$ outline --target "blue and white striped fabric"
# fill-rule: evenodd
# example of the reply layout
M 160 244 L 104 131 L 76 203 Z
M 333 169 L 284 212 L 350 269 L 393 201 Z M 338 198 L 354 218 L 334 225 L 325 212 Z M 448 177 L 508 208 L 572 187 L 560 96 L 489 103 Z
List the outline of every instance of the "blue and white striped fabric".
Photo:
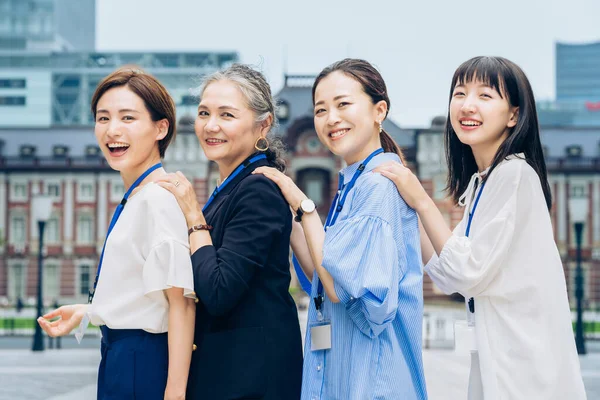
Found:
M 422 363 L 422 317 L 423 313 L 422 270 L 417 214 L 406 205 L 392 182 L 379 174 L 369 172 L 375 167 L 390 160 L 399 161 L 398 156 L 392 153 L 383 153 L 373 158 L 350 192 L 334 226 L 327 228 L 323 253 L 323 266 L 332 275 L 340 303 L 334 304 L 326 298 L 323 307 L 324 318 L 332 322 L 332 349 L 311 352 L 310 326 L 318 320 L 313 300 L 309 308 L 302 390 L 302 400 L 427 399 Z M 360 163 L 356 163 L 342 170 L 339 177 L 347 182 L 352 178 Z M 314 273 L 311 297 L 317 296 L 317 275 Z

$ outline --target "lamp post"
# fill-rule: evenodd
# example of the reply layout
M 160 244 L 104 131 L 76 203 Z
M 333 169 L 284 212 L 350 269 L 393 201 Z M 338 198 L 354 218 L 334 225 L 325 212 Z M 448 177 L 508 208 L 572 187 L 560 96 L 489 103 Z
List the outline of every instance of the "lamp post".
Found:
M 574 225 L 576 244 L 576 259 L 575 292 L 577 307 L 577 316 L 575 334 L 575 341 L 578 354 L 586 354 L 583 319 L 583 308 L 584 280 L 582 268 L 582 242 L 584 225 L 587 219 L 588 211 L 588 199 L 584 195 L 580 196 L 574 196 L 569 199 L 569 211 L 570 217 Z
M 32 215 L 38 226 L 39 247 L 38 254 L 38 271 L 37 294 L 37 318 L 41 317 L 43 313 L 43 295 L 42 291 L 43 287 L 43 235 L 46 222 L 49 218 L 52 211 L 52 197 L 41 195 L 37 195 L 33 197 L 31 205 L 32 207 Z M 33 340 L 32 351 L 44 351 L 44 342 L 41 326 L 36 321 L 35 326 L 35 332 Z

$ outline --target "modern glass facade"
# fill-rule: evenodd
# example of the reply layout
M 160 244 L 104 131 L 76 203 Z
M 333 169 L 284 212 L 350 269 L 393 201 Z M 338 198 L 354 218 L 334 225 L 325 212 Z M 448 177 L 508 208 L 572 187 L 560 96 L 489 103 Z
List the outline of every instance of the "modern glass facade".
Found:
M 600 42 L 584 44 L 574 44 L 556 43 L 556 102 L 538 102 L 539 119 L 542 125 L 549 126 L 561 126 L 596 127 L 600 126 Z

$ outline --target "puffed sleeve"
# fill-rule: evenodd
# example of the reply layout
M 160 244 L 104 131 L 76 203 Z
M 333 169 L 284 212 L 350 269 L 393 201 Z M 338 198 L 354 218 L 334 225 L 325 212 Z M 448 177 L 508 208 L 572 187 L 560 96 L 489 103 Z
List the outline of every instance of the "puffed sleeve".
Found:
M 360 216 L 338 222 L 327 230 L 324 246 L 323 266 L 332 276 L 337 297 L 345 305 L 351 319 L 364 334 L 372 338 L 378 336 L 394 318 L 397 312 L 399 283 L 401 271 L 399 267 L 401 254 L 405 254 L 403 244 L 395 241 L 391 227 L 386 221 L 374 216 Z
M 246 293 L 257 270 L 262 268 L 266 265 L 274 240 L 283 233 L 286 223 L 291 223 L 291 214 L 288 206 L 276 185 L 263 175 L 250 175 L 241 182 L 234 202 L 232 215 L 225 227 L 221 246 L 217 249 L 212 245 L 200 247 L 192 256 L 196 292 L 203 304 L 211 315 L 218 316 L 226 314 L 236 306 Z
M 175 287 L 184 289 L 184 297 L 194 298 L 192 265 L 189 255 L 189 245 L 187 241 L 187 227 L 184 216 L 176 200 L 171 193 L 155 185 L 152 189 L 153 195 L 148 202 L 148 232 L 150 247 L 143 268 L 143 275 L 144 293 L 147 294 Z
M 468 298 L 483 295 L 500 270 L 511 245 L 514 236 L 521 178 L 522 168 L 524 161 L 513 161 L 500 166 L 493 172 L 483 189 L 481 199 L 474 213 L 470 237 L 465 236 L 465 224 L 461 222 L 462 230 L 455 230 L 444 246 L 438 258 L 435 257 L 425 266 L 425 270 L 438 287 L 447 294 L 457 292 Z

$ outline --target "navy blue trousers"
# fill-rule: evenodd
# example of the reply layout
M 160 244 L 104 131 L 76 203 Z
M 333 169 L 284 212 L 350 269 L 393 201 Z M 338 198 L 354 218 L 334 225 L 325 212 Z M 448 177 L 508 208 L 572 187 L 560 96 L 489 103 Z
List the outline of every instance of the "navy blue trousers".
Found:
M 111 329 L 105 326 L 101 326 L 102 335 L 101 350 L 102 357 L 98 375 L 97 400 L 131 400 L 135 399 L 152 400 L 163 400 L 166 386 L 168 371 L 168 344 L 167 333 L 159 334 L 153 334 L 139 329 Z

